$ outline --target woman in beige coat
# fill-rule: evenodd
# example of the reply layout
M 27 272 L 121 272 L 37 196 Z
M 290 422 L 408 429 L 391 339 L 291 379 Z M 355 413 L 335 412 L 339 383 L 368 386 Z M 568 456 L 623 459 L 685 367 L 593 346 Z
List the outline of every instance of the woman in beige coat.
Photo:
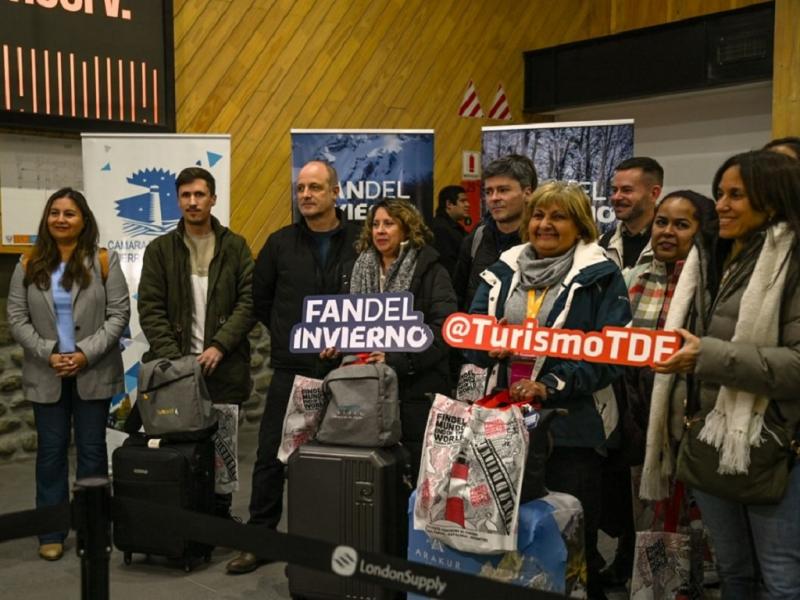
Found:
M 683 373 L 691 376 L 687 405 L 689 422 L 678 460 L 677 475 L 691 484 L 715 548 L 724 599 L 800 598 L 800 468 L 796 465 L 786 474 L 791 458 L 790 438 L 797 435 L 800 418 L 800 297 L 800 162 L 775 153 L 758 150 L 730 157 L 717 171 L 713 185 L 720 224 L 717 273 L 711 273 L 713 300 L 697 335 L 679 328 L 684 340 L 684 348 L 654 369 L 660 373 Z M 777 462 L 765 464 L 766 451 L 776 447 Z
M 8 318 L 12 335 L 24 350 L 23 385 L 27 399 L 33 403 L 38 439 L 36 467 L 36 507 L 57 505 L 68 501 L 68 449 L 72 422 L 77 453 L 77 478 L 107 475 L 105 428 L 111 396 L 124 391 L 124 375 L 119 341 L 130 315 L 128 288 L 116 254 L 98 250 L 98 227 L 83 195 L 69 187 L 54 192 L 46 203 L 34 247 L 18 264 L 11 279 L 8 302 Z M 44 560 L 56 560 L 62 556 L 65 531 L 41 535 L 39 554 Z

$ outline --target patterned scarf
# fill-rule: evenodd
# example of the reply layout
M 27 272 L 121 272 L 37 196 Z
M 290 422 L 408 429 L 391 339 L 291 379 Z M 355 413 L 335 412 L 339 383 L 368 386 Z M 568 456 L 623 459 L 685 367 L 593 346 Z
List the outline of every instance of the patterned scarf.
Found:
M 633 315 L 632 326 L 653 329 L 663 329 L 671 300 L 682 269 L 685 261 L 676 262 L 673 272 L 669 274 L 665 263 L 653 257 L 647 268 L 639 274 L 629 289 L 629 293 Z
M 409 291 L 414 271 L 417 263 L 418 249 L 413 247 L 409 244 L 405 244 L 401 249 L 398 257 L 390 266 L 383 280 L 383 286 L 381 290 L 382 264 L 381 256 L 375 248 L 371 247 L 361 253 L 355 261 L 351 277 L 350 293 L 369 293 Z
M 648 500 L 662 500 L 670 495 L 674 464 L 670 440 L 670 420 L 673 408 L 673 397 L 678 389 L 682 389 L 683 394 L 678 393 L 681 412 L 685 393 L 685 384 L 683 375 L 657 373 L 655 377 L 651 396 L 646 437 L 646 448 L 639 493 L 641 498 Z M 705 278 L 706 265 L 698 246 L 694 246 L 681 269 L 682 275 L 676 282 L 674 293 L 670 294 L 671 302 L 662 310 L 665 320 L 663 329 L 670 330 L 686 326 L 690 313 L 695 306 L 702 311 L 706 303 L 705 296 L 706 283 Z

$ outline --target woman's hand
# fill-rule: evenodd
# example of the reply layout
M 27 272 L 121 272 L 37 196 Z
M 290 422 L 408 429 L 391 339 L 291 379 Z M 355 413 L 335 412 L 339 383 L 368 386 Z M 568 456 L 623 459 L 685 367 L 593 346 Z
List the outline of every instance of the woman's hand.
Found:
M 370 353 L 366 360 L 366 363 L 385 363 L 386 356 L 384 352 L 375 351 Z
M 337 351 L 335 347 L 329 347 L 331 348 L 326 348 L 319 353 L 320 359 L 325 360 L 331 360 L 338 359 L 341 355 L 341 353 Z
M 699 355 L 700 338 L 694 335 L 685 329 L 679 328 L 675 330 L 684 338 L 684 344 L 678 351 L 665 361 L 655 362 L 653 370 L 658 373 L 668 374 L 675 373 L 689 373 L 693 372 Z
M 54 353 L 49 356 L 49 364 L 51 368 L 55 370 L 57 376 L 62 376 L 61 372 L 67 369 L 68 365 L 65 354 L 58 353 Z
M 51 367 L 55 369 L 57 377 L 74 377 L 89 364 L 85 355 L 80 351 L 71 353 L 51 354 L 49 361 Z
M 510 389 L 510 396 L 513 401 L 518 402 L 524 401 L 531 402 L 538 398 L 543 401 L 546 399 L 547 395 L 546 387 L 542 383 L 529 380 L 520 380 L 513 384 Z
M 488 356 L 493 359 L 500 361 L 504 360 L 513 354 L 511 350 L 505 349 L 497 349 L 488 351 Z M 507 319 L 504 317 L 497 321 L 497 325 L 504 326 L 508 323 Z

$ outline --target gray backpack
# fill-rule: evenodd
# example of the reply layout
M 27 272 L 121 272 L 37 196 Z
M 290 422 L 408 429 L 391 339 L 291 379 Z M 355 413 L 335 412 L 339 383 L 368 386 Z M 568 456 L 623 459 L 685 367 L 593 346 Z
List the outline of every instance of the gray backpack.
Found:
M 394 445 L 400 441 L 401 429 L 397 374 L 393 369 L 384 363 L 363 364 L 354 356 L 346 356 L 342 366 L 333 370 L 323 380 L 323 390 L 327 403 L 316 438 L 320 442 L 339 445 L 367 447 L 382 447 Z
M 193 440 L 202 439 L 212 434 L 217 429 L 217 419 L 199 364 L 194 356 L 185 356 L 178 359 L 158 359 L 141 364 L 138 376 L 138 396 L 137 403 L 145 433 L 149 436 L 162 436 L 174 440 Z

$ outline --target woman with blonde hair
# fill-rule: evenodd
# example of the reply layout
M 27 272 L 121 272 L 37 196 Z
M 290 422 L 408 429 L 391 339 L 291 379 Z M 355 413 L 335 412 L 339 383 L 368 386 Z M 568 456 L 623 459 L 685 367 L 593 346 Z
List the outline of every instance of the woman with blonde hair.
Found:
M 606 326 L 626 326 L 631 317 L 626 286 L 619 270 L 597 243 L 598 233 L 592 214 L 590 200 L 578 185 L 555 181 L 538 187 L 524 209 L 521 232 L 524 243 L 503 253 L 499 261 L 484 272 L 469 312 L 492 315 L 508 323 L 518 324 L 535 318 L 541 326 L 586 331 L 600 331 Z M 554 421 L 551 427 L 555 447 L 547 463 L 545 478 L 549 490 L 569 493 L 578 498 L 584 507 L 589 598 L 604 598 L 599 572 L 604 562 L 597 549 L 597 541 L 602 465 L 607 448 L 618 443 L 613 434 L 617 425 L 617 408 L 611 384 L 622 372 L 618 366 L 562 358 L 538 357 L 532 361 L 503 351 L 469 353 L 471 361 L 488 368 L 501 359 L 498 380 L 509 379 L 511 397 L 517 400 L 539 400 L 546 408 L 566 408 L 569 414 Z

